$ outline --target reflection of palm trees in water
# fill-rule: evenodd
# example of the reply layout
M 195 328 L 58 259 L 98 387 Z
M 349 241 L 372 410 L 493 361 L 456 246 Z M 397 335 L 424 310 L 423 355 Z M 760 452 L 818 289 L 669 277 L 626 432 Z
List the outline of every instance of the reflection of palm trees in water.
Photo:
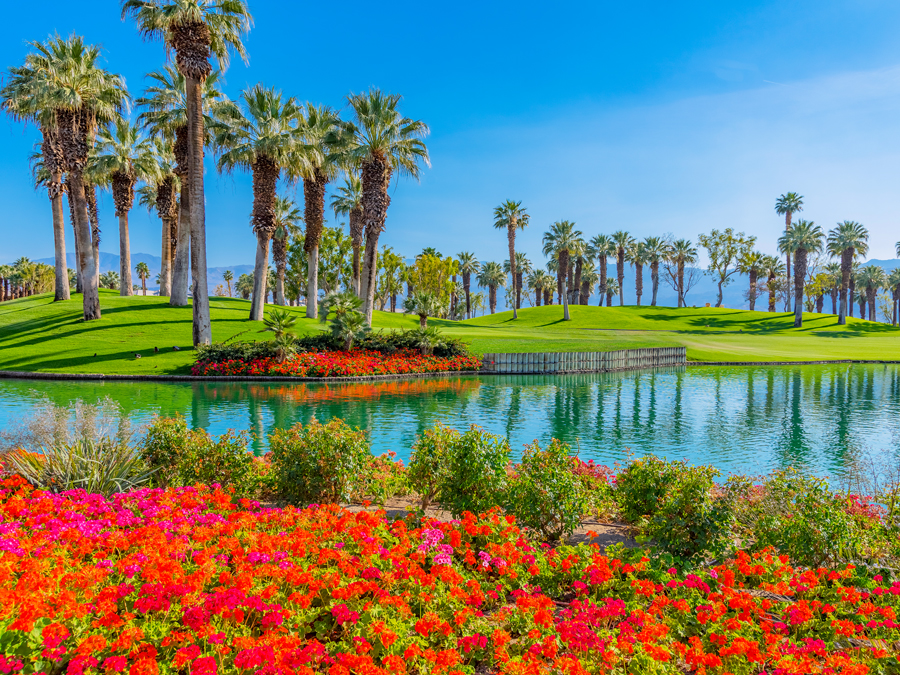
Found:
M 781 467 L 792 466 L 814 469 L 820 468 L 810 466 L 811 451 L 806 434 L 802 412 L 803 387 L 801 366 L 795 366 L 786 373 L 786 390 L 788 398 L 788 404 L 782 424 L 782 433 L 777 443 L 777 447 L 781 462 Z

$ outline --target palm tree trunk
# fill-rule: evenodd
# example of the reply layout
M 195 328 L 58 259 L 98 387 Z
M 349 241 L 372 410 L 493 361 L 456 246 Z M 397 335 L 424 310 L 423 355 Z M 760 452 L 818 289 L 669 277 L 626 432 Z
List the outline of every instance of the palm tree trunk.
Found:
M 99 218 L 99 213 L 96 192 L 96 185 L 85 185 L 85 194 L 89 220 L 91 227 L 91 242 L 94 261 L 94 266 L 93 273 L 96 285 L 99 290 L 99 276 L 100 272 L 99 267 L 100 263 L 99 258 L 100 229 Z
M 619 286 L 619 305 L 624 306 L 624 248 L 620 246 L 617 250 L 617 279 Z
M 599 285 L 598 290 L 600 297 L 598 306 L 603 306 L 604 298 L 606 294 L 607 282 L 607 258 L 605 254 L 601 253 L 599 257 L 600 270 L 599 271 Z
M 652 293 L 651 306 L 657 306 L 657 299 L 659 283 L 659 260 L 651 262 L 651 271 Z
M 523 270 L 517 269 L 516 278 L 516 305 L 517 309 L 521 309 L 521 298 L 523 287 L 524 279 L 524 275 Z
M 169 217 L 162 217 L 161 261 L 159 293 L 159 297 L 168 297 L 171 292 L 171 260 L 172 254 L 171 223 Z
M 285 264 L 282 262 L 276 265 L 276 304 L 280 306 L 285 306 L 286 302 L 284 290 L 285 286 Z
M 494 315 L 495 311 L 497 302 L 497 286 L 489 286 L 489 302 L 490 314 Z
M 543 289 L 543 302 L 544 306 L 548 306 L 552 304 L 552 290 L 548 289 Z
M 76 271 L 76 284 L 75 293 L 83 293 L 83 283 L 82 270 L 79 261 L 79 251 L 78 222 L 75 213 L 75 200 L 72 194 L 71 179 L 68 175 L 65 180 L 67 201 L 69 208 L 70 216 L 70 220 L 73 230 L 73 239 L 76 261 L 75 265 Z
M 635 263 L 636 303 L 637 307 L 641 305 L 641 297 L 643 293 L 643 265 L 640 263 Z
M 837 314 L 837 306 L 838 288 L 831 288 L 830 293 L 832 304 L 832 314 Z
M 466 306 L 466 318 L 468 319 L 472 318 L 471 313 L 470 286 L 471 273 L 463 273 L 462 278 L 463 278 L 463 282 Z
M 877 321 L 876 306 L 876 300 L 877 288 L 867 287 L 866 290 L 866 295 L 868 303 L 868 313 L 870 321 Z
M 559 266 L 563 279 L 567 278 L 569 269 L 569 256 L 568 251 L 561 251 L 559 255 Z M 568 293 L 562 293 L 562 299 L 564 311 L 564 320 L 569 322 L 570 318 Z
M 855 296 L 855 280 L 852 274 L 852 268 L 848 268 L 848 281 L 847 285 L 848 289 L 848 313 L 849 317 L 853 318 L 854 307 L 854 303 L 853 299 Z
M 576 260 L 573 284 L 572 302 L 579 305 L 583 304 L 581 297 L 582 282 L 581 284 L 582 275 L 583 259 L 580 255 Z
M 77 229 L 76 234 L 78 242 L 78 264 L 81 271 L 83 283 L 83 302 L 84 320 L 88 321 L 101 318 L 98 278 L 95 274 L 96 263 L 94 253 L 84 180 L 80 169 L 70 171 L 68 178 L 69 198 L 74 198 L 74 209 Z
M 211 344 L 211 320 L 208 293 L 206 247 L 204 181 L 203 171 L 204 143 L 204 121 L 202 103 L 201 83 L 192 77 L 186 77 L 186 95 L 188 118 L 188 132 L 190 176 L 191 239 L 190 244 L 193 287 L 193 345 Z M 268 239 L 265 250 L 268 251 Z
M 306 318 L 318 318 L 317 306 L 318 298 L 318 255 L 319 245 L 316 243 L 311 245 L 308 251 L 307 299 Z
M 535 306 L 540 308 L 541 304 L 542 290 L 540 287 L 536 287 L 535 290 Z
M 794 312 L 795 316 L 794 323 L 794 327 L 802 327 L 803 297 L 804 288 L 803 283 L 806 273 L 806 265 L 807 251 L 802 248 L 798 248 L 794 255 L 795 262 L 794 277 Z
M 842 251 L 841 262 L 841 273 L 840 304 L 838 318 L 838 325 L 845 325 L 848 312 L 848 291 L 851 283 L 850 274 L 852 262 L 852 249 L 846 249 Z M 852 304 L 851 306 L 851 317 L 852 315 Z
M 775 281 L 776 277 L 774 274 L 770 274 L 767 280 L 767 284 L 769 289 L 768 306 L 768 311 L 774 313 L 776 310 L 776 306 L 775 291 L 773 286 L 773 282 Z
M 562 305 L 562 299 L 564 294 L 563 273 L 563 269 L 557 268 L 557 290 L 560 302 Z
M 678 308 L 682 308 L 685 304 L 684 297 L 684 261 L 679 260 L 677 264 L 677 296 Z
M 263 320 L 265 300 L 268 294 L 267 283 L 269 248 L 269 235 L 267 230 L 258 230 L 257 237 L 258 243 L 255 262 L 254 275 L 254 282 L 251 305 L 250 320 L 259 321 Z
M 756 269 L 750 269 L 749 274 L 750 285 L 749 298 L 749 307 L 750 311 L 755 311 L 756 295 L 757 287 L 758 273 Z
M 387 192 L 390 183 L 392 168 L 385 157 L 370 154 L 362 164 L 362 203 L 366 241 L 365 263 L 369 266 L 364 305 L 364 312 L 367 325 L 371 327 L 377 272 L 377 248 L 379 237 L 385 226 L 386 213 L 391 200 Z
M 177 239 L 172 276 L 170 306 L 186 306 L 188 301 L 188 291 L 191 266 L 191 247 L 190 243 L 191 233 L 191 224 L 190 194 L 189 175 L 182 176 L 179 204 L 179 213 L 177 227 Z
M 861 320 L 866 320 L 866 299 L 861 295 L 859 299 L 859 311 Z
M 65 241 L 64 218 L 62 199 L 61 174 L 52 174 L 51 180 L 52 190 L 50 199 L 51 204 L 54 238 L 55 268 L 55 292 L 54 301 L 70 300 L 70 295 Z
M 514 289 L 515 300 L 513 304 L 513 319 L 517 319 L 517 307 L 519 303 L 519 297 L 516 282 L 515 238 L 516 234 L 515 230 L 517 225 L 516 219 L 512 218 L 507 226 L 508 244 L 509 256 L 510 276 Z
M 788 251 L 786 254 L 786 278 L 789 283 L 791 279 L 791 255 Z M 792 215 L 790 211 L 788 211 L 785 216 L 785 232 L 790 231 L 791 227 Z M 785 311 L 790 312 L 791 310 L 791 304 L 790 293 L 786 293 L 786 306 Z
M 362 291 L 365 295 L 364 306 L 364 310 L 367 325 L 371 326 L 372 317 L 374 306 L 377 277 L 377 250 L 379 233 L 367 233 L 364 262 L 364 273 L 363 287 Z
M 120 245 L 120 296 L 128 297 L 133 295 L 133 287 L 131 269 L 130 246 L 129 232 L 128 213 L 126 212 L 118 216 L 119 223 Z

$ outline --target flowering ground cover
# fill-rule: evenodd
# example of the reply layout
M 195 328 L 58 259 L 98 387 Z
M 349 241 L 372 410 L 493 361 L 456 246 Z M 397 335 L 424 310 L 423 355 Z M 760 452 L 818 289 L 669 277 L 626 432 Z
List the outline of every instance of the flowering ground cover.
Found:
M 79 490 L 55 495 L 33 489 L 19 477 L 0 481 L 0 672 L 178 674 L 242 673 L 351 675 L 501 673 L 515 674 L 648 673 L 836 673 L 898 673 L 900 584 L 855 567 L 800 569 L 768 551 L 738 554 L 726 562 L 688 572 L 675 569 L 665 556 L 649 558 L 642 552 L 588 545 L 552 547 L 531 541 L 510 518 L 495 511 L 450 522 L 413 518 L 390 522 L 382 512 L 351 512 L 332 505 L 271 509 L 204 486 L 139 490 L 106 498 Z
M 373 351 L 329 352 L 304 352 L 293 356 L 281 363 L 272 358 L 257 359 L 249 362 L 235 359 L 222 362 L 197 361 L 191 368 L 191 374 L 197 376 L 285 376 L 326 378 L 464 371 L 475 371 L 481 368 L 481 359 L 471 356 L 441 357 L 431 355 L 425 356 L 415 351 L 401 351 L 388 355 Z

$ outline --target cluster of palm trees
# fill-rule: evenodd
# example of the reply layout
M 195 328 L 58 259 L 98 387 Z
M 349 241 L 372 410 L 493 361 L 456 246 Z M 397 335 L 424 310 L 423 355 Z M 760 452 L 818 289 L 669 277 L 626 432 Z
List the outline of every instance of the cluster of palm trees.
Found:
M 215 3 L 204 0 L 122 0 L 122 18 L 133 17 L 142 36 L 160 39 L 174 56 L 174 65 L 149 74 L 151 85 L 135 103 L 140 112 L 133 121 L 127 117 L 131 99 L 122 78 L 100 66 L 100 47 L 89 45 L 79 36 L 30 43 L 31 50 L 21 66 L 11 68 L 0 96 L 7 114 L 38 126 L 42 138 L 33 163 L 36 183 L 46 189 L 52 206 L 56 264 L 56 300 L 69 299 L 62 197 L 66 196 L 76 240 L 76 292 L 83 293 L 84 320 L 100 319 L 99 228 L 96 189 L 110 189 L 119 226 L 121 295 L 132 295 L 128 216 L 137 193 L 141 205 L 156 211 L 161 221 L 160 295 L 169 296 L 171 305 L 186 305 L 192 295 L 195 344 L 209 344 L 211 337 L 207 280 L 204 176 L 204 149 L 213 148 L 219 171 L 247 170 L 253 177 L 252 229 L 258 239 L 250 318 L 261 320 L 271 241 L 278 274 L 276 302 L 284 304 L 284 268 L 287 239 L 298 234 L 298 222 L 305 221 L 304 247 L 308 258 L 307 313 L 313 318 L 317 311 L 317 252 L 323 224 L 326 185 L 341 175 L 346 179 L 331 204 L 336 213 L 349 215 L 354 255 L 354 290 L 364 302 L 366 320 L 370 325 L 375 287 L 377 247 L 390 203 L 388 188 L 394 175 L 418 176 L 421 163 L 428 164 L 425 123 L 400 115 L 400 97 L 374 90 L 346 97 L 351 118 L 345 121 L 330 107 L 303 103 L 261 83 L 244 91 L 237 102 L 228 100 L 217 86 L 233 52 L 247 60 L 242 40 L 252 21 L 244 0 Z M 280 180 L 304 186 L 304 213 L 276 193 Z
M 21 257 L 11 265 L 0 265 L 0 302 L 47 292 L 54 287 L 55 277 L 55 272 L 53 267 L 42 263 L 34 262 L 26 257 Z

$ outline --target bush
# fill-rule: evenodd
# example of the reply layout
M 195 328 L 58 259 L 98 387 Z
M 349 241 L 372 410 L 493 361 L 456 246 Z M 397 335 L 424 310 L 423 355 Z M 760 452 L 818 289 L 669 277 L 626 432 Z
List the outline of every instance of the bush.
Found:
M 36 488 L 56 493 L 77 489 L 83 489 L 90 493 L 99 493 L 105 496 L 135 488 L 149 482 L 152 472 L 132 448 L 125 444 L 108 439 L 84 439 L 70 443 L 62 443 L 45 447 L 38 453 L 15 450 L 5 454 L 2 461 L 6 470 L 18 474 Z
M 586 462 L 576 458 L 572 468 L 573 473 L 579 478 L 587 495 L 589 507 L 599 519 L 614 518 L 617 508 L 614 489 L 615 485 L 614 474 L 608 466 L 597 464 L 593 459 Z
M 509 461 L 510 449 L 505 439 L 488 433 L 473 424 L 464 435 L 439 423 L 432 429 L 427 430 L 414 443 L 410 460 L 408 478 L 410 486 L 420 495 L 423 509 L 436 500 L 457 517 L 466 511 L 481 513 L 495 506 L 503 505 L 507 484 L 507 468 Z
M 394 461 L 395 453 L 390 453 L 371 457 L 370 461 L 369 478 L 369 483 L 365 494 L 374 498 L 377 503 L 383 505 L 388 499 L 409 494 L 409 487 L 407 477 L 407 470 L 402 461 Z
M 331 503 L 348 502 L 355 496 L 361 496 L 366 489 L 371 465 L 371 455 L 368 442 L 364 432 L 348 425 L 339 419 L 333 419 L 326 424 L 319 423 L 315 418 L 307 425 L 298 424 L 288 430 L 275 430 L 269 435 L 270 459 L 275 487 L 280 498 L 290 504 Z
M 730 500 L 719 498 L 714 492 L 714 479 L 721 474 L 712 466 L 692 467 L 682 461 L 670 462 L 649 456 L 633 462 L 617 478 L 617 488 L 623 513 L 632 522 L 638 523 L 646 535 L 652 538 L 662 549 L 675 556 L 686 559 L 715 555 L 727 548 L 733 515 Z
M 192 485 L 197 483 L 218 484 L 231 489 L 240 497 L 254 497 L 259 493 L 260 479 L 254 457 L 248 449 L 248 436 L 246 432 L 229 431 L 215 440 L 204 430 L 189 430 L 183 417 L 178 416 L 174 418 L 159 418 L 149 427 L 141 448 L 141 456 L 151 468 L 155 469 L 154 483 L 161 487 Z
M 575 467 L 580 461 L 571 455 L 570 446 L 553 438 L 545 451 L 536 441 L 524 449 L 522 461 L 510 483 L 506 501 L 509 511 L 522 523 L 547 539 L 557 540 L 575 530 L 588 508 L 589 502 L 584 482 L 575 472 Z

